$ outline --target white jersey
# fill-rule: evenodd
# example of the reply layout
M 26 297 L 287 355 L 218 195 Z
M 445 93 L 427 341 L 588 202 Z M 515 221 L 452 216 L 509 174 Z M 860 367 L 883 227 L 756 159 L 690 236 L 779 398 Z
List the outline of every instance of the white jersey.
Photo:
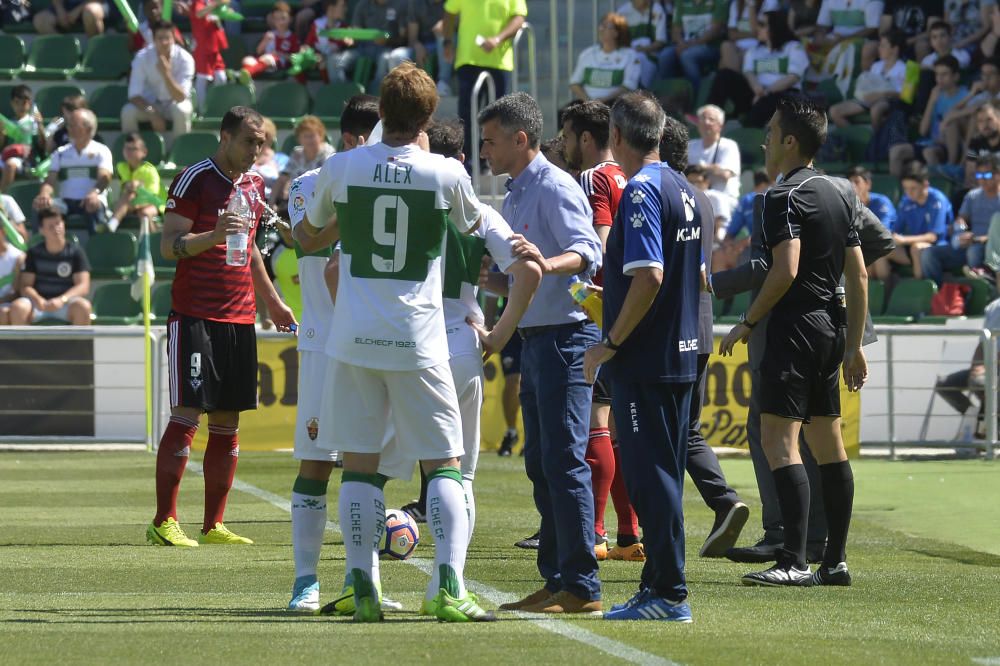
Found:
M 667 14 L 662 4 L 657 1 L 652 2 L 649 8 L 641 11 L 637 10 L 631 1 L 623 3 L 616 12 L 625 17 L 629 30 L 632 47 L 645 46 L 655 41 L 663 43 L 667 43 Z
M 762 86 L 766 88 L 791 74 L 798 76 L 800 84 L 809 65 L 808 55 L 800 43 L 796 41 L 789 41 L 779 50 L 773 51 L 765 44 L 759 44 L 747 50 L 744 55 L 743 64 L 743 72 L 754 74 Z
M 299 351 L 325 351 L 333 314 L 334 307 L 324 279 L 324 270 L 331 253 L 330 247 L 311 253 L 304 253 L 297 244 L 295 249 L 298 256 L 299 285 L 301 290 L 302 308 L 297 344 Z M 288 204 L 290 223 L 293 228 L 302 221 L 305 216 L 307 202 L 313 197 L 315 182 L 320 171 L 314 168 L 293 180 L 289 193 Z
M 822 0 L 817 20 L 817 25 L 831 28 L 832 33 L 839 36 L 849 35 L 865 29 L 878 29 L 884 4 L 881 0 Z
M 464 252 L 450 245 L 447 249 L 445 267 L 445 291 L 444 308 L 450 356 L 455 357 L 467 354 L 481 355 L 480 341 L 475 331 L 465 320 L 468 316 L 482 325 L 484 316 L 477 300 L 478 290 L 477 284 L 483 244 L 499 268 L 505 273 L 516 260 L 511 253 L 513 232 L 501 214 L 485 204 L 480 210 L 482 214 L 480 226 L 468 237 L 468 242 L 448 236 L 450 242 L 457 240 L 461 244 L 473 247 L 478 244 L 478 251 Z M 457 287 L 459 297 L 452 297 Z
M 733 2 L 730 6 L 730 10 L 727 25 L 729 29 L 752 33 L 751 11 L 752 3 L 744 3 L 741 13 L 737 13 L 737 3 Z M 766 24 L 766 13 L 780 10 L 780 3 L 776 0 L 764 0 L 757 7 L 757 16 L 758 24 Z M 759 43 L 755 36 L 738 40 L 736 44 L 739 49 L 746 50 L 754 47 Z
M 710 177 L 711 189 L 723 192 L 735 199 L 739 197 L 740 191 L 741 156 L 738 144 L 731 139 L 721 137 L 716 143 L 706 146 L 702 139 L 693 139 L 688 143 L 689 164 L 711 165 L 715 164 L 730 171 L 734 174 L 730 179 L 714 175 Z
M 51 158 L 50 173 L 58 173 L 60 184 L 58 196 L 63 199 L 80 200 L 93 190 L 98 177 L 98 169 L 113 173 L 114 167 L 111 151 L 107 146 L 92 139 L 82 151 L 78 151 L 72 142 L 58 148 L 54 151 Z M 102 202 L 107 206 L 107 189 L 98 195 Z
M 599 99 L 607 97 L 622 87 L 633 91 L 638 87 L 641 67 L 641 59 L 639 53 L 630 48 L 621 48 L 609 53 L 605 52 L 600 45 L 593 45 L 582 51 L 579 56 L 570 83 L 582 85 L 590 99 Z
M 341 254 L 337 305 L 326 350 L 331 357 L 348 364 L 379 370 L 405 371 L 426 368 L 448 362 L 449 356 L 443 311 L 443 253 L 448 219 L 464 234 L 480 219 L 480 206 L 464 168 L 457 161 L 423 151 L 413 143 L 395 148 L 380 142 L 331 156 L 320 170 L 312 200 L 306 203 L 311 224 L 322 228 L 336 212 L 341 232 Z

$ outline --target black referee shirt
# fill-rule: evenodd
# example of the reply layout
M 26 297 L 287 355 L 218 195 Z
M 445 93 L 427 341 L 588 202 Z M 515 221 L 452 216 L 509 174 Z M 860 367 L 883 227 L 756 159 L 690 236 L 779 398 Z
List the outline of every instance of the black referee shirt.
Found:
M 781 183 L 769 189 L 765 194 L 763 206 L 763 239 L 768 258 L 768 265 L 773 265 L 771 257 L 773 249 L 782 242 L 793 239 L 800 239 L 800 255 L 797 275 L 791 287 L 774 308 L 774 313 L 802 313 L 823 309 L 832 300 L 844 270 L 846 248 L 860 245 L 858 236 L 853 224 L 852 203 L 830 178 L 807 166 L 792 170 Z

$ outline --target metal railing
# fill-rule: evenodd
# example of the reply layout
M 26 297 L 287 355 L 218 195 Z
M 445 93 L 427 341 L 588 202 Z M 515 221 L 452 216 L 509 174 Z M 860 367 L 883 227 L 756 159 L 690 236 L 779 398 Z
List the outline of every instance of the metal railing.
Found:
M 513 63 L 512 78 L 512 92 L 520 90 L 520 53 L 519 46 L 522 39 L 527 35 L 528 55 L 529 93 L 536 101 L 538 97 L 538 86 L 536 56 L 536 37 L 534 28 L 530 23 L 525 22 L 512 40 Z
M 486 85 L 488 104 L 496 100 L 496 85 L 491 75 L 485 71 L 480 73 L 473 87 L 470 100 L 471 110 L 471 157 L 473 186 L 477 194 L 481 194 L 482 178 L 480 170 L 480 146 L 481 140 L 478 120 L 479 112 L 479 99 L 483 86 Z M 497 196 L 496 176 L 491 179 L 491 191 L 493 198 Z

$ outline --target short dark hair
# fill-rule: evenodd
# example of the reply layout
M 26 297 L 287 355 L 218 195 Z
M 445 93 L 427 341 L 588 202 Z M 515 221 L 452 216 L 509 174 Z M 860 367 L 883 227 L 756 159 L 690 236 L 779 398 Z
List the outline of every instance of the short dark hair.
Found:
M 142 136 L 137 132 L 130 132 L 125 134 L 123 140 L 124 144 L 128 144 L 141 143 L 145 146 L 145 142 Z
M 637 91 L 624 94 L 617 99 L 612 107 L 611 114 L 612 123 L 619 129 L 626 144 L 635 149 L 647 153 L 658 149 L 662 136 L 666 114 L 657 99 L 645 91 Z
M 668 163 L 670 167 L 677 171 L 683 172 L 688 167 L 688 151 L 689 133 L 686 125 L 670 115 L 666 115 L 659 147 L 660 160 Z
M 31 89 L 29 86 L 21 84 L 14 86 L 11 90 L 10 96 L 11 100 L 20 98 L 25 99 L 33 99 L 33 94 Z
M 849 168 L 846 173 L 845 177 L 849 179 L 855 177 L 859 177 L 870 183 L 871 183 L 872 179 L 870 170 L 864 166 L 860 165 L 856 165 Z
M 753 172 L 753 181 L 755 187 L 764 184 L 769 184 L 772 182 L 771 179 L 765 170 L 761 169 L 758 169 Z
M 985 165 L 989 166 L 990 170 L 996 173 L 996 172 L 1000 171 L 1000 154 L 989 152 L 978 153 L 976 160 L 976 166 Z
M 564 150 L 564 138 L 561 134 L 553 137 L 545 141 L 540 144 L 540 150 L 547 158 L 554 153 L 561 161 L 565 161 Z
M 377 97 L 366 94 L 359 94 L 350 98 L 347 102 L 340 118 L 340 127 L 342 132 L 348 132 L 357 136 L 370 134 L 379 120 L 379 102 Z
M 464 145 L 464 122 L 459 118 L 453 118 L 442 121 L 432 121 L 426 131 L 428 136 L 430 152 L 457 159 L 463 151 Z
M 167 30 L 173 35 L 176 30 L 176 26 L 171 22 L 162 19 L 157 21 L 150 25 L 151 34 L 155 35 L 159 31 Z
M 825 110 L 820 108 L 812 99 L 800 94 L 790 94 L 780 97 L 777 104 L 778 124 L 784 136 L 794 136 L 798 142 L 801 157 L 813 158 L 827 139 L 827 119 Z
M 60 106 L 61 111 L 67 111 L 71 112 L 80 109 L 88 108 L 88 104 L 85 95 L 77 94 L 66 95 L 61 101 Z
M 942 66 L 949 68 L 953 74 L 958 74 L 960 71 L 960 65 L 957 59 L 953 55 L 949 54 L 938 58 L 932 67 L 936 68 Z
M 929 183 L 929 173 L 927 168 L 924 164 L 917 160 L 912 160 L 905 165 L 900 178 L 901 181 L 910 180 L 922 183 Z
M 606 149 L 608 145 L 609 135 L 610 108 L 603 102 L 595 100 L 589 100 L 567 109 L 562 118 L 562 126 L 569 124 L 575 134 L 579 137 L 585 132 L 589 132 L 600 149 Z
M 557 125 L 560 129 L 563 126 L 566 115 L 571 109 L 584 103 L 586 100 L 578 99 L 573 99 L 557 110 Z
M 707 170 L 705 166 L 700 164 L 692 164 L 687 166 L 686 166 L 683 172 L 685 176 L 691 176 L 691 175 L 703 177 L 707 177 Z
M 906 46 L 907 35 L 897 28 L 892 28 L 885 33 L 881 37 L 885 39 L 893 46 L 897 48 L 901 54 L 904 50 Z
M 530 148 L 539 148 L 542 133 L 543 119 L 542 111 L 536 100 L 524 92 L 516 92 L 504 96 L 494 101 L 479 113 L 477 120 L 480 126 L 495 119 L 506 132 L 513 133 L 522 131 L 526 134 Z
M 54 207 L 49 207 L 38 210 L 36 213 L 40 229 L 43 224 L 45 219 L 54 218 L 64 219 L 62 211 Z
M 953 29 L 952 25 L 948 22 L 943 20 L 938 20 L 931 25 L 928 32 L 932 32 L 936 30 L 945 30 L 949 35 L 953 35 Z
M 253 108 L 246 106 L 234 106 L 229 109 L 223 117 L 221 122 L 220 131 L 233 135 L 239 132 L 244 122 L 254 126 L 263 126 L 263 116 Z

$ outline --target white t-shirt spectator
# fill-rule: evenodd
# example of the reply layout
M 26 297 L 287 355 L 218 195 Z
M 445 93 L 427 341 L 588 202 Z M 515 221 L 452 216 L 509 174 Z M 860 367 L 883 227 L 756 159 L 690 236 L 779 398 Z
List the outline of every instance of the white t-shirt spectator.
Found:
M 710 189 L 723 192 L 734 199 L 738 199 L 740 191 L 741 158 L 738 144 L 731 139 L 721 137 L 718 142 L 705 146 L 701 138 L 691 140 L 688 147 L 689 159 L 690 164 L 710 165 L 715 164 L 732 172 L 733 176 L 728 179 L 710 175 Z
M 158 56 L 154 45 L 149 45 L 140 50 L 134 57 L 129 82 L 128 92 L 129 98 L 141 96 L 147 100 L 169 103 L 174 101 L 161 73 L 157 67 Z M 190 99 L 192 83 L 195 71 L 194 59 L 188 52 L 176 44 L 173 45 L 170 58 L 172 79 L 183 89 L 186 98 Z
M 737 2 L 731 2 L 727 25 L 728 29 L 744 32 L 751 32 L 750 10 L 751 2 L 745 2 L 741 13 L 737 16 Z M 760 4 L 757 14 L 758 21 L 762 23 L 766 20 L 766 12 L 781 10 L 779 0 L 764 0 Z M 750 49 L 759 43 L 755 37 L 736 40 L 736 46 L 742 50 Z
M 950 54 L 957 60 L 961 69 L 965 69 L 969 67 L 971 62 L 971 57 L 968 51 L 961 49 L 953 49 Z M 921 60 L 921 67 L 925 69 L 932 69 L 939 58 L 937 53 L 933 51 Z
M 885 2 L 878 0 L 823 0 L 817 20 L 819 26 L 831 28 L 833 33 L 837 35 L 847 35 L 857 32 L 862 29 L 878 29 Z
M 50 173 L 59 173 L 60 184 L 58 197 L 65 200 L 80 200 L 94 188 L 96 181 L 98 168 L 114 174 L 114 166 L 111 150 L 105 145 L 92 140 L 82 151 L 77 151 L 73 143 L 69 143 L 57 149 L 52 155 Z M 107 205 L 107 189 L 99 195 L 102 201 Z
M 641 11 L 637 10 L 631 2 L 625 2 L 618 8 L 617 13 L 625 17 L 628 25 L 631 38 L 631 47 L 645 46 L 655 41 L 667 43 L 667 14 L 660 2 L 652 2 L 648 9 Z
M 18 263 L 25 254 L 8 242 L 6 247 L 6 251 L 0 254 L 0 299 L 3 299 L 13 292 L 13 285 L 9 278 L 14 271 Z
M 809 58 L 799 41 L 788 41 L 779 51 L 773 51 L 764 44 L 759 44 L 744 54 L 743 73 L 753 73 L 763 87 L 767 87 L 791 74 L 799 76 L 799 87 L 809 65 Z
M 731 219 L 734 207 L 735 200 L 727 194 L 716 190 L 710 189 L 705 192 L 706 196 L 712 205 L 715 221 L 716 237 L 720 240 L 724 239 L 726 229 Z
M 9 221 L 16 225 L 25 223 L 26 219 L 24 214 L 17 202 L 13 197 L 5 194 L 0 194 L 0 203 L 2 203 L 3 210 Z
M 906 63 L 902 60 L 897 60 L 888 71 L 885 61 L 880 60 L 875 62 L 869 71 L 886 79 L 892 84 L 892 88 L 897 92 L 901 92 L 905 82 Z
M 581 84 L 590 99 L 599 99 L 607 97 L 621 87 L 631 90 L 638 88 L 641 65 L 639 53 L 630 48 L 621 48 L 607 54 L 599 45 L 594 45 L 581 52 L 571 79 L 571 84 Z

